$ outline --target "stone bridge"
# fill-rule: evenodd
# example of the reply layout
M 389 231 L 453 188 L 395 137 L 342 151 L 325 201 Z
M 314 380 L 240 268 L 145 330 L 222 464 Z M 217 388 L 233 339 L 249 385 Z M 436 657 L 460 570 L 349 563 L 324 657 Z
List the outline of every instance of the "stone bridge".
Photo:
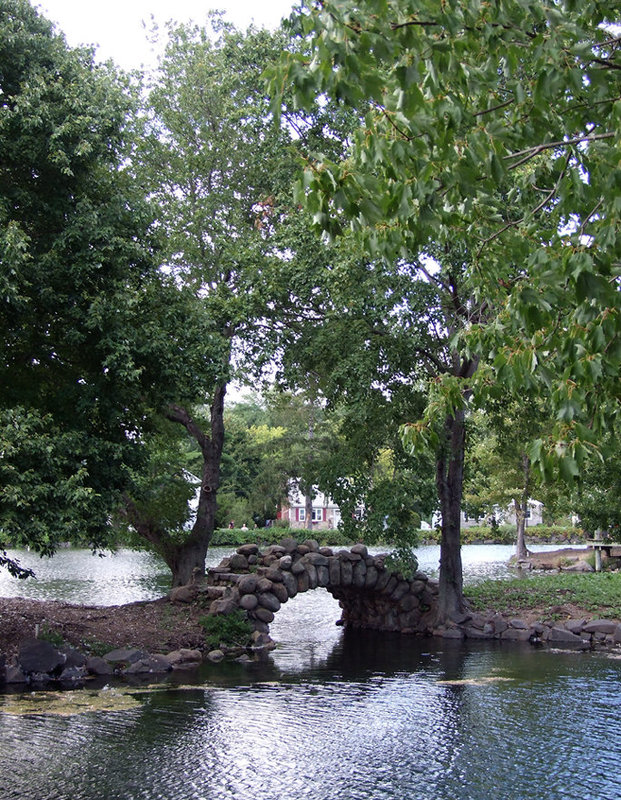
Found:
M 391 570 L 386 563 L 387 554 L 371 556 L 364 544 L 356 544 L 351 549 L 335 552 L 311 539 L 300 543 L 293 539 L 285 539 L 279 544 L 262 549 L 256 544 L 241 545 L 233 555 L 224 559 L 220 565 L 208 571 L 209 596 L 215 597 L 209 608 L 209 614 L 227 614 L 239 609 L 244 610 L 256 633 L 269 634 L 269 625 L 283 604 L 300 593 L 323 586 L 338 600 L 342 611 L 341 624 L 352 627 L 423 635 L 432 629 L 437 603 L 437 584 L 419 571 L 409 579 Z

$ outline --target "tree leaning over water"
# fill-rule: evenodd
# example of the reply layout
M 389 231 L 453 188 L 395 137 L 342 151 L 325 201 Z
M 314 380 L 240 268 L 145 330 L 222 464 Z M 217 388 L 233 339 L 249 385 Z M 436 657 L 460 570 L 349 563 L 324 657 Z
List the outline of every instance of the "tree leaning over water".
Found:
M 319 226 L 333 234 L 349 225 L 361 231 L 372 253 L 388 260 L 414 261 L 432 242 L 439 247 L 455 241 L 472 255 L 467 275 L 474 296 L 492 303 L 494 314 L 484 326 L 472 325 L 462 338 L 465 351 L 485 360 L 485 368 L 457 383 L 452 375 L 437 384 L 424 422 L 406 430 L 409 441 L 426 437 L 439 416 L 461 414 L 468 394 L 490 381 L 506 381 L 510 387 L 536 392 L 540 382 L 547 386 L 557 423 L 530 446 L 529 459 L 548 476 L 558 466 L 562 475 L 572 480 L 608 420 L 599 396 L 618 397 L 620 303 L 617 283 L 620 263 L 619 184 L 621 84 L 617 27 L 621 4 L 500 0 L 493 4 L 390 1 L 308 2 L 291 19 L 294 30 L 311 43 L 312 59 L 290 53 L 273 86 L 294 84 L 297 104 L 311 103 L 319 92 L 369 110 L 349 158 L 339 163 L 319 158 L 307 168 L 304 186 L 305 199 Z M 449 545 L 454 554 L 459 548 L 458 538 Z

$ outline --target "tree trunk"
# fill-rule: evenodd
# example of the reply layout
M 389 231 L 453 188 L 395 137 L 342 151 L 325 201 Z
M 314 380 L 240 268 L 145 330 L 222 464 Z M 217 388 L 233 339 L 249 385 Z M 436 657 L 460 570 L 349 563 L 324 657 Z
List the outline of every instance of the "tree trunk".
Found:
M 516 526 L 517 530 L 516 543 L 516 557 L 519 562 L 527 559 L 529 554 L 525 542 L 525 535 L 526 519 L 530 489 L 530 460 L 526 454 L 522 454 L 523 485 L 523 489 L 520 499 L 514 498 L 514 506 L 516 517 Z
M 307 486 L 307 490 L 305 494 L 305 528 L 308 530 L 312 530 L 313 525 L 312 522 L 312 515 L 313 507 L 312 503 L 313 499 L 312 488 Z
M 442 516 L 442 528 L 440 561 L 439 594 L 437 624 L 442 624 L 452 621 L 461 622 L 465 613 L 465 606 L 463 596 L 463 579 L 461 555 L 460 525 L 465 445 L 465 411 L 461 409 L 446 419 L 444 429 L 445 439 L 436 463 L 436 481 Z
M 308 475 L 312 474 L 313 451 L 314 429 L 314 399 L 311 400 L 310 413 L 308 424 L 308 445 L 306 457 Z M 313 486 L 307 483 L 305 495 L 305 526 L 307 530 L 312 531 L 313 526 L 312 519 L 312 512 L 313 490 Z
M 140 536 L 147 540 L 162 557 L 172 572 L 172 587 L 185 585 L 204 573 L 206 553 L 214 531 L 217 502 L 217 491 L 220 484 L 220 471 L 222 451 L 224 440 L 224 399 L 226 392 L 226 383 L 216 386 L 211 406 L 210 435 L 206 434 L 183 407 L 171 404 L 167 414 L 167 418 L 184 426 L 189 434 L 199 445 L 203 458 L 201 482 L 196 519 L 189 535 L 181 542 L 174 540 L 159 523 L 140 511 L 133 501 L 126 497 L 125 510 L 127 517 Z

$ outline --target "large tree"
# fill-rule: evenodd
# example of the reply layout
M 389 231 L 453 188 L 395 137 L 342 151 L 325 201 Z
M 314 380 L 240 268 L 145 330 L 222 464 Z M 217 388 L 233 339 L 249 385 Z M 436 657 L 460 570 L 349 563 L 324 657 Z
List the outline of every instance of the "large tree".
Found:
M 123 167 L 127 151 L 127 117 L 133 102 L 127 86 L 108 66 L 94 66 L 90 51 L 72 49 L 25 0 L 1 0 L 0 17 L 0 329 L 3 345 L 0 360 L 0 407 L 4 429 L 0 497 L 0 531 L 15 544 L 26 544 L 43 553 L 52 552 L 58 540 L 80 534 L 95 545 L 106 539 L 108 514 L 122 487 L 124 463 L 138 456 L 130 434 L 135 433 L 145 408 L 138 380 L 125 380 L 128 332 L 122 329 L 130 304 L 137 304 L 140 288 L 153 277 L 152 243 L 148 233 L 151 217 Z
M 464 280 L 468 295 L 494 310 L 483 326 L 470 324 L 461 339 L 464 357 L 473 364 L 490 355 L 476 375 L 449 373 L 436 387 L 424 424 L 408 429 L 419 438 L 440 419 L 459 421 L 474 386 L 495 380 L 533 388 L 538 380 L 547 384 L 558 422 L 529 451 L 530 458 L 547 471 L 559 454 L 565 475 L 575 475 L 604 418 L 596 393 L 615 395 L 618 382 L 620 308 L 616 279 L 619 264 L 618 135 L 620 83 L 618 38 L 610 24 L 619 16 L 609 4 L 502 0 L 494 4 L 389 1 L 326 2 L 307 2 L 292 18 L 293 29 L 310 41 L 312 59 L 291 52 L 274 86 L 293 83 L 297 104 L 311 103 L 319 92 L 369 110 L 348 159 L 338 162 L 319 157 L 307 170 L 302 192 L 320 227 L 334 234 L 348 226 L 360 230 L 373 254 L 388 260 L 415 261 L 434 242 L 441 248 L 455 241 L 470 254 Z M 454 566 L 448 583 L 459 581 L 459 536 L 444 537 Z M 452 601 L 445 603 L 444 616 L 455 616 L 460 592 L 456 585 Z
M 144 136 L 138 155 L 139 170 L 158 208 L 158 221 L 165 239 L 164 260 L 177 285 L 186 288 L 202 305 L 212 340 L 205 343 L 216 369 L 200 405 L 172 401 L 165 412 L 167 419 L 184 430 L 201 452 L 198 509 L 189 533 L 181 536 L 163 526 L 146 504 L 128 503 L 129 519 L 138 532 L 161 553 L 172 568 L 174 584 L 188 582 L 194 569 L 203 570 L 205 555 L 215 526 L 225 432 L 225 397 L 230 380 L 237 374 L 248 380 L 269 360 L 268 320 L 279 313 L 272 299 L 281 261 L 269 235 L 278 221 L 276 211 L 285 187 L 289 187 L 294 163 L 288 149 L 290 131 L 273 127 L 262 72 L 282 52 L 282 37 L 263 31 L 244 34 L 221 22 L 216 14 L 209 28 L 170 25 L 166 50 L 148 95 Z
M 95 66 L 90 51 L 69 49 L 61 36 L 23 0 L 0 3 L 0 146 L 0 257 L 2 289 L 0 327 L 4 345 L 0 362 L 0 412 L 3 424 L 0 499 L 1 540 L 51 555 L 59 541 L 77 540 L 95 547 L 109 545 L 114 534 L 110 521 L 119 508 L 130 509 L 145 496 L 144 486 L 154 455 L 162 452 L 162 411 L 200 400 L 219 372 L 218 344 L 201 301 L 158 267 L 159 231 L 155 229 L 153 211 L 128 164 L 135 142 L 136 97 L 127 81 L 108 66 Z

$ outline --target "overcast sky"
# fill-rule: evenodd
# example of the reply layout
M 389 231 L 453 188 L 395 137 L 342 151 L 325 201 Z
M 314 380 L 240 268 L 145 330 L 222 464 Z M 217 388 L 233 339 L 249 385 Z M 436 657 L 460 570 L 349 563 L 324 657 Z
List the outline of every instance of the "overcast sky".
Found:
M 123 69 L 155 66 L 157 56 L 147 39 L 145 31 L 151 28 L 151 16 L 160 27 L 171 18 L 181 22 L 193 21 L 203 24 L 210 9 L 225 10 L 227 19 L 243 30 L 253 22 L 260 27 L 275 28 L 283 16 L 288 16 L 294 0 L 201 0 L 108 0 L 104 2 L 90 2 L 86 0 L 41 0 L 38 4 L 41 13 L 57 24 L 71 46 L 84 44 L 97 46 L 97 58 L 103 60 L 111 58 Z

